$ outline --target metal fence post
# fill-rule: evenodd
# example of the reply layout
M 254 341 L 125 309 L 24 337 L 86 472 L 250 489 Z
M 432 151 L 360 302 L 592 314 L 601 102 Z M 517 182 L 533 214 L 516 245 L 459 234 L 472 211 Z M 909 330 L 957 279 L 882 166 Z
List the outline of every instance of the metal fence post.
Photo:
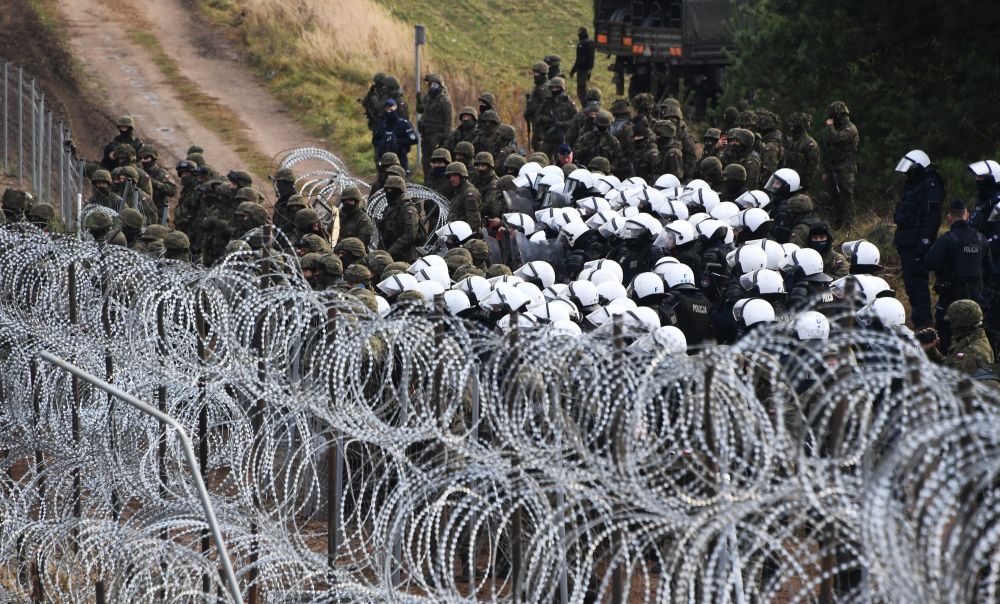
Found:
M 18 179 L 19 185 L 23 185 L 24 171 L 24 111 L 23 104 L 24 100 L 23 81 L 23 68 L 19 66 L 18 71 L 18 167 Z
M 52 162 L 53 146 L 52 133 L 54 116 L 50 109 L 47 114 L 47 119 L 48 123 L 46 131 L 46 139 L 48 147 L 45 157 L 48 163 L 48 169 L 44 171 L 45 179 L 46 201 L 52 204 L 52 171 L 53 167 Z
M 4 62 L 3 77 L 3 160 L 3 170 L 5 175 L 8 174 L 9 166 L 9 150 L 8 146 L 9 130 L 9 117 L 8 90 L 9 86 L 8 82 L 9 70 L 9 63 Z

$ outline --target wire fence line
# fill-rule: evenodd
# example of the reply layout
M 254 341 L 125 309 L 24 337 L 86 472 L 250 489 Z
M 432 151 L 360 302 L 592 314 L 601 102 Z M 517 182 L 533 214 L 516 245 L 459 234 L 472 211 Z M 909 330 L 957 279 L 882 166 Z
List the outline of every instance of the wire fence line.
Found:
M 50 203 L 67 225 L 72 225 L 76 219 L 77 196 L 83 194 L 85 184 L 84 161 L 78 158 L 72 146 L 72 134 L 68 124 L 56 116 L 38 82 L 20 66 L 4 60 L 2 64 L 2 167 L 4 176 L 16 181 L 18 187 L 31 192 L 37 201 Z

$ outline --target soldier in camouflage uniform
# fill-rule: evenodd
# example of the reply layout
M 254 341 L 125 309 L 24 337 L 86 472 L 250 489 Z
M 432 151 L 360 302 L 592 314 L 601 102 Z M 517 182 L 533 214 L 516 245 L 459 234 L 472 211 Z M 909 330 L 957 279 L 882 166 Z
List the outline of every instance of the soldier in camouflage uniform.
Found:
M 373 133 L 382 117 L 383 107 L 383 96 L 385 92 L 385 80 L 387 76 L 383 73 L 376 73 L 373 78 L 373 82 L 365 96 L 357 100 L 362 106 L 365 112 L 368 127 Z
M 850 273 L 850 263 L 844 255 L 833 249 L 834 237 L 830 228 L 826 223 L 820 222 L 812 225 L 809 232 L 808 241 L 808 246 L 820 253 L 823 259 L 823 272 L 834 279 L 845 277 Z
M 556 77 L 561 77 L 564 75 L 561 69 L 561 58 L 559 55 L 551 54 L 545 56 L 543 60 L 548 67 L 548 77 L 550 80 Z
M 494 158 L 496 165 L 504 165 L 508 156 L 519 153 L 516 141 L 516 132 L 513 126 L 509 124 L 502 124 L 498 130 L 498 148 Z
M 703 158 L 699 164 L 699 168 L 698 177 L 708 183 L 711 188 L 717 192 L 720 191 L 724 181 L 723 174 L 723 167 L 720 159 L 712 154 Z
M 566 142 L 573 147 L 576 147 L 580 138 L 594 130 L 596 117 L 600 110 L 600 104 L 596 102 L 589 102 L 575 117 L 567 130 L 566 137 Z
M 198 231 L 199 243 L 197 247 L 201 250 L 204 266 L 210 266 L 225 255 L 225 248 L 237 230 L 235 212 L 237 204 L 234 198 L 237 189 L 225 181 L 215 179 L 201 184 L 198 189 L 199 193 L 198 207 L 201 209 L 198 221 Z
M 97 204 L 117 211 L 123 208 L 124 204 L 122 198 L 111 190 L 112 184 L 112 178 L 110 172 L 104 169 L 95 171 L 91 178 L 91 182 L 93 191 L 91 197 L 87 200 L 87 204 Z
M 114 151 L 117 145 L 122 144 L 126 144 L 132 147 L 134 154 L 138 154 L 143 144 L 143 142 L 135 136 L 134 132 L 135 128 L 135 120 L 130 116 L 122 116 L 116 122 L 116 126 L 118 130 L 119 134 L 105 146 L 101 163 L 102 167 L 110 172 L 112 170 L 119 165 L 114 155 Z
M 473 143 L 466 141 L 462 141 L 456 145 L 453 155 L 453 162 L 463 163 L 467 169 L 472 169 L 472 162 L 475 156 L 475 149 Z
M 459 126 L 453 131 L 448 139 L 447 147 L 453 155 L 456 147 L 460 142 L 469 142 L 474 144 L 477 132 L 477 128 L 478 114 L 474 108 L 470 106 L 464 106 L 459 113 Z
M 541 150 L 554 162 L 556 150 L 565 142 L 566 132 L 577 112 L 575 104 L 570 97 L 565 94 L 565 82 L 562 77 L 551 78 L 548 84 L 549 94 L 541 108 L 538 120 L 539 126 L 543 130 Z
M 746 172 L 746 181 L 745 185 L 748 190 L 753 190 L 759 188 L 760 184 L 761 160 L 759 154 L 754 149 L 754 134 L 748 129 L 738 128 L 733 131 L 732 139 L 727 142 L 722 160 L 725 166 L 736 163 L 742 166 Z
M 738 127 L 750 131 L 754 136 L 754 143 L 752 147 L 759 155 L 763 152 L 763 144 L 760 136 L 757 130 L 758 115 L 756 111 L 747 109 L 741 112 L 737 120 Z
M 520 169 L 526 162 L 526 158 L 519 154 L 511 154 L 506 157 L 503 164 L 503 168 L 501 176 L 505 175 L 518 176 Z
M 648 127 L 643 123 L 639 123 L 630 129 L 632 133 L 631 156 L 631 171 L 633 175 L 643 178 L 648 182 L 653 183 L 659 174 L 661 161 L 658 149 L 651 137 Z
M 238 203 L 235 212 L 235 231 L 233 239 L 240 239 L 246 236 L 252 231 L 271 223 L 265 208 L 253 200 L 252 190 L 248 189 L 240 189 L 234 197 L 234 201 Z
M 951 303 L 946 310 L 944 318 L 949 324 L 953 337 L 947 355 L 943 355 L 936 347 L 938 342 L 934 341 L 923 344 L 929 358 L 947 367 L 972 375 L 978 370 L 994 362 L 993 352 L 983 326 L 983 313 L 981 307 L 974 300 L 962 299 Z
M 419 219 L 417 209 L 407 194 L 405 181 L 397 176 L 391 176 L 386 179 L 385 188 L 387 199 L 387 208 L 378 223 L 378 228 L 381 248 L 389 252 L 393 259 L 411 262 L 416 261 L 416 249 L 419 224 Z
M 117 167 L 131 167 L 137 171 L 139 189 L 145 193 L 148 198 L 152 199 L 153 192 L 151 180 L 148 175 L 136 162 L 137 155 L 135 149 L 130 144 L 122 144 L 116 145 L 114 152 L 114 157 L 117 163 Z
M 453 107 L 448 91 L 441 77 L 436 74 L 429 74 L 424 78 L 428 85 L 427 92 L 417 96 L 417 111 L 420 116 L 417 127 L 421 137 L 422 167 L 425 176 L 430 170 L 430 157 L 434 150 L 447 144 L 452 131 Z
M 325 253 L 333 251 L 330 241 L 330 236 L 323 226 L 316 211 L 310 208 L 305 208 L 296 213 L 295 218 L 296 232 L 298 236 L 294 246 L 296 253 L 300 256 L 310 252 Z
M 480 114 L 477 126 L 477 130 L 473 144 L 476 153 L 486 152 L 492 155 L 498 151 L 499 143 L 498 131 L 500 124 L 500 118 L 497 112 L 491 109 Z
M 728 134 L 729 131 L 737 127 L 737 123 L 739 112 L 737 108 L 733 106 L 728 106 L 723 113 L 723 123 L 721 129 L 721 131 Z
M 131 166 L 121 166 L 112 171 L 112 191 L 123 198 L 126 206 L 132 207 L 134 205 L 143 215 L 148 224 L 160 223 L 160 217 L 151 198 L 138 187 L 139 177 L 139 171 Z
M 178 189 L 172 178 L 167 170 L 158 165 L 158 150 L 155 146 L 147 144 L 140 149 L 139 154 L 143 169 L 150 178 L 153 191 L 152 199 L 160 215 L 160 224 L 166 224 L 167 212 L 169 200 L 177 195 Z
M 525 112 L 523 116 L 526 123 L 529 127 L 530 141 L 530 149 L 535 152 L 541 148 L 543 131 L 539 121 L 541 117 L 541 112 L 548 94 L 548 66 L 543 62 L 532 65 L 532 71 L 534 87 L 527 97 Z
M 613 120 L 611 113 L 602 109 L 597 115 L 594 124 L 594 130 L 584 135 L 579 141 L 574 153 L 574 159 L 581 165 L 589 163 L 593 158 L 599 156 L 607 158 L 611 165 L 613 170 L 620 171 L 623 159 L 619 142 L 610 132 L 610 127 Z
M 398 155 L 393 152 L 385 152 L 379 159 L 377 163 L 377 169 L 378 175 L 375 181 L 370 184 L 369 195 L 374 195 L 381 189 L 389 175 L 389 169 L 394 166 L 401 167 Z M 405 170 L 402 175 L 405 179 Z
M 196 239 L 196 220 L 198 212 L 198 193 L 197 166 L 192 162 L 184 160 L 177 163 L 175 170 L 182 187 L 174 211 L 174 224 L 176 229 L 183 232 L 192 240 Z
M 746 183 L 746 171 L 744 167 L 737 163 L 733 163 L 724 167 L 722 171 L 722 185 L 717 191 L 720 196 L 720 201 L 726 201 L 735 202 L 736 199 L 748 190 Z
M 291 168 L 282 168 L 277 171 L 272 178 L 278 196 L 273 209 L 273 218 L 275 226 L 289 237 L 294 230 L 294 214 L 288 210 L 288 203 L 292 196 L 296 195 L 298 191 L 295 182 L 295 176 Z
M 498 111 L 498 107 L 496 98 L 494 94 L 490 92 L 483 92 L 478 98 L 478 102 L 479 114 L 481 115 L 485 112 L 491 110 Z
M 141 252 L 146 251 L 145 243 L 140 240 L 145 222 L 143 215 L 138 211 L 132 208 L 125 208 L 119 214 L 120 225 L 119 230 L 126 238 L 126 246 L 130 249 Z
M 633 138 L 631 112 L 631 108 L 627 100 L 623 99 L 617 99 L 611 103 L 610 111 L 614 119 L 610 128 L 610 132 L 619 142 L 622 152 L 625 157 L 634 157 L 632 146 Z
M 164 258 L 170 260 L 175 260 L 185 262 L 191 262 L 190 246 L 190 242 L 188 238 L 184 233 L 177 231 L 172 231 L 163 237 Z
M 357 238 L 366 246 L 370 246 L 374 232 L 374 224 L 365 206 L 365 200 L 357 187 L 347 186 L 340 195 L 340 238 Z
M 409 120 L 408 106 L 406 102 L 405 94 L 402 90 L 398 80 L 393 76 L 386 75 L 384 80 L 385 84 L 385 90 L 381 97 L 380 114 L 384 111 L 386 101 L 393 100 L 396 105 L 396 114 L 401 120 Z
M 440 194 L 446 198 L 450 198 L 453 193 L 449 178 L 444 174 L 448 164 L 452 163 L 452 156 L 448 149 L 444 148 L 438 148 L 433 151 L 430 160 L 430 171 L 424 173 L 424 185 Z
M 758 109 L 757 131 L 760 133 L 763 150 L 761 157 L 761 173 L 759 179 L 759 183 L 766 183 L 770 177 L 775 171 L 783 166 L 785 157 L 784 140 L 778 117 L 773 113 L 764 109 Z
M 787 122 L 789 134 L 785 142 L 785 167 L 795 170 L 800 177 L 800 186 L 802 190 L 808 190 L 811 182 L 816 178 L 821 162 L 819 145 L 809 133 L 811 126 L 812 118 L 811 114 L 795 112 L 789 116 Z
M 450 203 L 449 221 L 464 221 L 468 223 L 474 233 L 478 233 L 482 225 L 481 205 L 482 201 L 479 192 L 468 179 L 469 175 L 465 164 L 458 162 L 454 162 L 445 170 L 455 191 Z
M 492 155 L 487 152 L 481 152 L 476 155 L 474 162 L 475 171 L 469 180 L 480 194 L 481 206 L 481 214 L 484 219 L 499 218 L 505 209 L 500 203 L 497 184 L 499 179 L 494 170 L 494 161 Z
M 682 159 L 683 163 L 682 170 L 689 178 L 696 173 L 698 161 L 696 142 L 695 138 L 688 130 L 680 104 L 676 99 L 668 98 L 663 101 L 660 106 L 660 113 L 661 119 L 669 121 L 675 126 L 676 131 L 675 138 L 681 143 Z
M 717 152 L 717 145 L 721 137 L 721 131 L 717 128 L 708 128 L 703 137 L 703 143 L 702 158 L 714 157 Z
M 50 223 L 55 215 L 55 209 L 51 204 L 42 202 L 32 206 L 27 215 L 27 220 L 43 231 L 48 232 Z
M 653 132 L 656 138 L 656 143 L 660 157 L 660 164 L 657 174 L 672 174 L 680 180 L 684 179 L 684 168 L 685 164 L 682 143 L 676 138 L 677 130 L 673 122 L 665 120 L 659 120 L 653 123 Z
M 655 99 L 648 91 L 634 96 L 631 100 L 634 116 L 633 124 L 639 121 L 644 121 L 650 127 L 655 119 L 653 115 L 656 106 Z
M 367 246 L 359 239 L 355 237 L 347 237 L 340 240 L 334 248 L 334 252 L 341 260 L 343 266 L 348 267 L 356 263 L 363 262 L 368 254 Z
M 841 226 L 854 217 L 854 197 L 856 166 L 855 156 L 859 142 L 859 134 L 855 125 L 851 122 L 848 108 L 843 101 L 833 101 L 827 109 L 826 131 L 824 149 L 826 160 L 826 172 L 822 177 L 827 183 L 830 192 L 832 213 L 835 217 L 835 226 Z

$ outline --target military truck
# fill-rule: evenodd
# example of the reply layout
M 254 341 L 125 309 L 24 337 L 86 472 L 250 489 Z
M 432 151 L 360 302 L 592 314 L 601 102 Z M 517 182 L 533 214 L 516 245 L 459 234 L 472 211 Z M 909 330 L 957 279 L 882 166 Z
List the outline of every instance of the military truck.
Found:
M 738 0 L 594 0 L 594 35 L 596 54 L 615 58 L 608 69 L 614 71 L 617 93 L 623 95 L 628 75 L 628 96 L 650 91 L 657 99 L 669 95 L 677 95 L 683 82 L 685 91 L 694 92 L 693 104 L 696 114 L 704 111 L 705 104 L 721 92 L 723 74 L 729 56 L 734 50 L 732 33 Z

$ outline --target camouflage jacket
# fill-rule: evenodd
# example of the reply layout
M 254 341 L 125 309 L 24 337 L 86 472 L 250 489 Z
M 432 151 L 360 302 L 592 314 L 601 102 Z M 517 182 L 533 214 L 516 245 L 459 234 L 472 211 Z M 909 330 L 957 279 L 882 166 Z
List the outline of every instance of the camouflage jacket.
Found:
M 479 193 L 481 202 L 481 216 L 488 218 L 499 218 L 504 209 L 498 205 L 497 186 L 499 180 L 495 172 L 491 170 L 484 175 L 476 174 L 471 177 L 470 181 L 476 188 Z
M 613 172 L 618 169 L 622 161 L 621 147 L 617 139 L 606 130 L 598 130 L 589 132 L 580 138 L 574 151 L 574 161 L 579 165 L 587 166 L 594 157 L 605 157 L 611 163 Z
M 417 96 L 417 111 L 420 115 L 418 129 L 422 137 L 433 139 L 433 144 L 440 144 L 447 140 L 452 131 L 453 105 L 446 89 L 442 89 L 440 93 L 433 95 L 427 93 Z
M 758 189 L 760 185 L 761 163 L 761 159 L 759 155 L 756 151 L 749 151 L 738 156 L 728 153 L 727 156 L 728 161 L 724 161 L 724 166 L 733 163 L 737 163 L 745 168 L 747 175 L 745 186 L 749 190 Z
M 456 221 L 460 220 L 468 223 L 474 232 L 478 232 L 482 224 L 481 211 L 480 207 L 482 202 L 479 192 L 470 181 L 466 180 L 459 186 L 451 200 L 449 210 L 449 221 Z
M 806 134 L 797 139 L 792 138 L 785 141 L 785 167 L 795 170 L 799 175 L 804 189 L 815 176 L 821 161 L 819 145 L 810 135 Z
M 456 145 L 461 142 L 467 141 L 475 144 L 476 131 L 475 126 L 466 126 L 460 125 L 459 127 L 452 131 L 446 146 L 451 153 L 454 154 L 454 150 Z
M 687 130 L 686 122 L 681 120 L 678 130 L 678 138 L 681 142 L 683 169 L 683 173 L 687 175 L 692 175 L 696 173 L 698 162 L 697 150 L 695 137 Z
M 524 114 L 525 121 L 529 123 L 534 127 L 538 122 L 540 111 L 546 99 L 550 96 L 547 86 L 547 82 L 535 86 L 528 98 Z M 539 130 L 536 134 L 540 134 Z
M 682 148 L 682 142 L 676 139 L 673 139 L 658 148 L 660 155 L 660 164 L 656 173 L 657 175 L 672 174 L 679 179 L 684 179 L 684 154 Z
M 641 144 L 641 146 L 636 146 L 632 149 L 631 158 L 631 170 L 632 174 L 643 178 L 648 182 L 652 183 L 660 173 L 660 158 L 659 151 L 656 146 L 650 140 L 646 139 Z
M 476 130 L 473 141 L 475 153 L 487 152 L 495 157 L 499 141 L 499 135 L 496 127 L 491 124 L 488 128 L 484 128 L 482 124 Z
M 416 207 L 410 199 L 406 198 L 398 202 L 389 204 L 378 224 L 381 249 L 388 251 L 395 261 L 404 261 L 411 262 L 416 259 L 416 248 L 419 225 L 419 219 Z
M 340 222 L 339 241 L 351 237 L 355 237 L 361 240 L 366 246 L 370 246 L 374 230 L 374 224 L 366 209 L 359 207 L 350 212 L 346 212 L 342 207 L 339 214 L 340 218 Z
M 119 211 L 125 207 L 122 198 L 118 195 L 112 192 L 105 193 L 95 188 L 93 193 L 87 201 L 87 204 L 95 204 L 112 209 L 116 211 Z
M 929 355 L 931 359 L 953 369 L 970 374 L 974 373 L 981 368 L 994 363 L 994 358 L 990 344 L 985 332 L 981 327 L 967 334 L 955 337 L 951 344 L 947 355 L 943 355 L 933 348 Z
M 834 169 L 855 168 L 855 155 L 859 142 L 859 134 L 855 125 L 847 119 L 843 124 L 828 125 L 826 133 L 825 146 L 828 167 Z
M 845 277 L 849 274 L 850 264 L 846 257 L 842 254 L 831 249 L 827 253 L 823 255 L 823 259 L 824 267 L 823 272 L 835 279 Z
M 774 130 L 762 136 L 764 148 L 761 158 L 761 172 L 759 180 L 762 185 L 765 184 L 770 177 L 775 171 L 783 166 L 785 155 L 782 133 L 778 130 Z
M 552 143 L 562 143 L 565 139 L 565 135 L 577 112 L 575 105 L 571 98 L 564 93 L 554 97 L 549 95 L 540 109 L 540 113 L 537 122 L 542 134 L 543 140 Z
M 177 196 L 178 189 L 169 172 L 157 164 L 153 163 L 147 173 L 151 181 L 152 197 L 157 209 L 161 211 L 167 207 L 169 198 Z

